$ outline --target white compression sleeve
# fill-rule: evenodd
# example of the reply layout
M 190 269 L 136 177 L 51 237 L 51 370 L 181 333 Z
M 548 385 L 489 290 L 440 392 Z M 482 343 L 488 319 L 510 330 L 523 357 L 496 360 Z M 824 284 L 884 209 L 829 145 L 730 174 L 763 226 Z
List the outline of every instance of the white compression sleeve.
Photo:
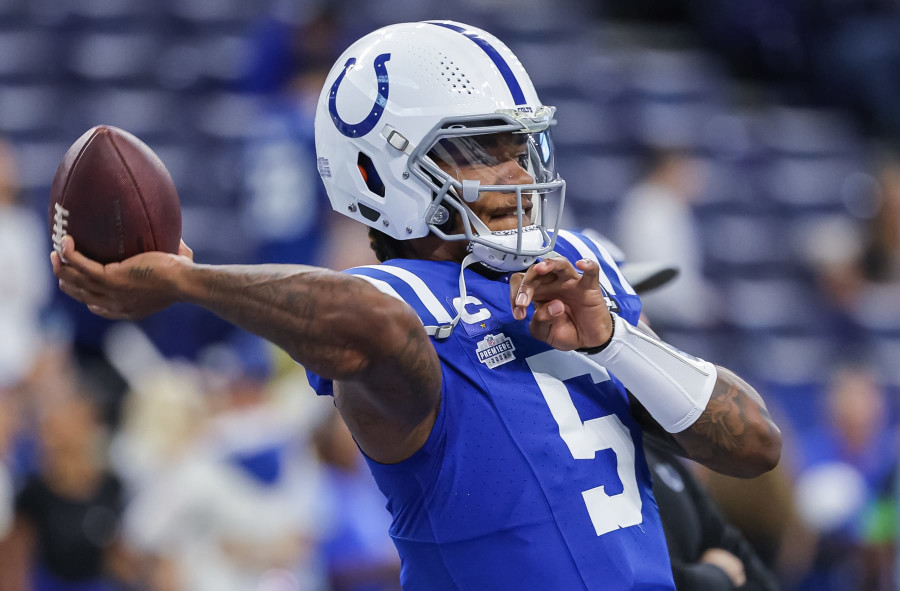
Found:
M 623 383 L 628 390 L 639 400 L 661 426 L 671 433 L 676 433 L 688 428 L 696 421 L 707 405 L 717 378 L 717 370 L 713 364 L 698 358 L 690 356 L 653 337 L 642 332 L 617 315 L 613 313 L 614 331 L 612 339 L 604 349 L 587 357 L 605 368 Z

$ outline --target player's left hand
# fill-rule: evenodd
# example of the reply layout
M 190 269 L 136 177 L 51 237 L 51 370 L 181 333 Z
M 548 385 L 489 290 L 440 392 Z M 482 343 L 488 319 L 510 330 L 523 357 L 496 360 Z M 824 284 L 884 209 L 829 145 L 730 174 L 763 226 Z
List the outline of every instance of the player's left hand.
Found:
M 532 266 L 524 273 L 514 274 L 510 280 L 510 295 L 514 319 L 521 320 L 526 317 L 528 305 L 534 304 L 535 311 L 529 327 L 533 336 L 559 350 L 568 350 L 597 347 L 607 342 L 612 332 L 612 321 L 599 280 L 599 264 L 589 260 L 581 260 L 576 263 L 577 269 L 565 258 L 557 257 L 544 260 Z
M 51 263 L 61 290 L 78 301 L 86 304 L 91 312 L 109 319 L 139 319 L 163 309 L 175 302 L 174 278 L 178 267 L 193 261 L 193 253 L 182 240 L 177 255 L 160 252 L 146 252 L 120 262 L 103 265 L 76 251 L 74 241 L 69 235 L 62 240 L 62 255 L 54 250 L 51 254 Z

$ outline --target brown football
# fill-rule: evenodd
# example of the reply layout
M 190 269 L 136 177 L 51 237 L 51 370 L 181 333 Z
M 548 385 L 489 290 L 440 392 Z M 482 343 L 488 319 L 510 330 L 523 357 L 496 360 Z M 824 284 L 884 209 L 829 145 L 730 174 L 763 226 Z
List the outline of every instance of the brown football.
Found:
M 179 197 L 169 172 L 156 154 L 134 135 L 112 126 L 98 125 L 85 132 L 68 150 L 58 168 L 51 187 L 49 211 L 49 224 L 54 246 L 58 249 L 63 236 L 67 234 L 73 237 L 78 251 L 103 264 L 122 260 L 146 251 L 177 252 L 181 237 L 181 211 Z

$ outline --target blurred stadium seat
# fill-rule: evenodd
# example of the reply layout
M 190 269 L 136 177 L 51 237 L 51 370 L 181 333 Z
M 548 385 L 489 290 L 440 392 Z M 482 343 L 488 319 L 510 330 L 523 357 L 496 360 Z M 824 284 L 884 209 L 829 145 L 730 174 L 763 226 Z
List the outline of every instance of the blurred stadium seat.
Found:
M 0 132 L 15 140 L 23 140 L 48 134 L 58 130 L 63 122 L 60 118 L 61 107 L 64 103 L 60 89 L 54 85 L 0 85 Z
M 160 89 L 129 89 L 114 87 L 88 89 L 76 96 L 75 107 L 79 110 L 78 119 L 85 123 L 84 129 L 101 123 L 120 127 L 148 141 L 157 141 L 179 136 L 185 132 L 185 122 L 188 116 L 185 112 L 183 98 Z
M 0 82 L 9 83 L 44 83 L 51 82 L 53 78 L 58 72 L 58 52 L 56 40 L 53 34 L 47 31 L 31 30 L 9 30 L 0 32 Z
M 132 33 L 110 32 L 111 33 L 86 32 L 79 35 L 72 43 L 68 65 L 69 70 L 76 78 L 88 83 L 140 86 L 153 85 L 156 59 L 164 44 L 163 40 L 157 31 L 145 31 Z

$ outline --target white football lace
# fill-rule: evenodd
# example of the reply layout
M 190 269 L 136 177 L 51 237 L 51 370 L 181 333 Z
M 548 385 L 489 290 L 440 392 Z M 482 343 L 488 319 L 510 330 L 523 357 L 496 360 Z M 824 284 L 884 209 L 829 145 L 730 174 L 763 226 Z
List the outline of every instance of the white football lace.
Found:
M 53 230 L 52 241 L 54 245 L 54 249 L 62 256 L 62 239 L 67 233 L 68 217 L 69 211 L 61 206 L 58 202 L 55 205 L 55 210 Z

